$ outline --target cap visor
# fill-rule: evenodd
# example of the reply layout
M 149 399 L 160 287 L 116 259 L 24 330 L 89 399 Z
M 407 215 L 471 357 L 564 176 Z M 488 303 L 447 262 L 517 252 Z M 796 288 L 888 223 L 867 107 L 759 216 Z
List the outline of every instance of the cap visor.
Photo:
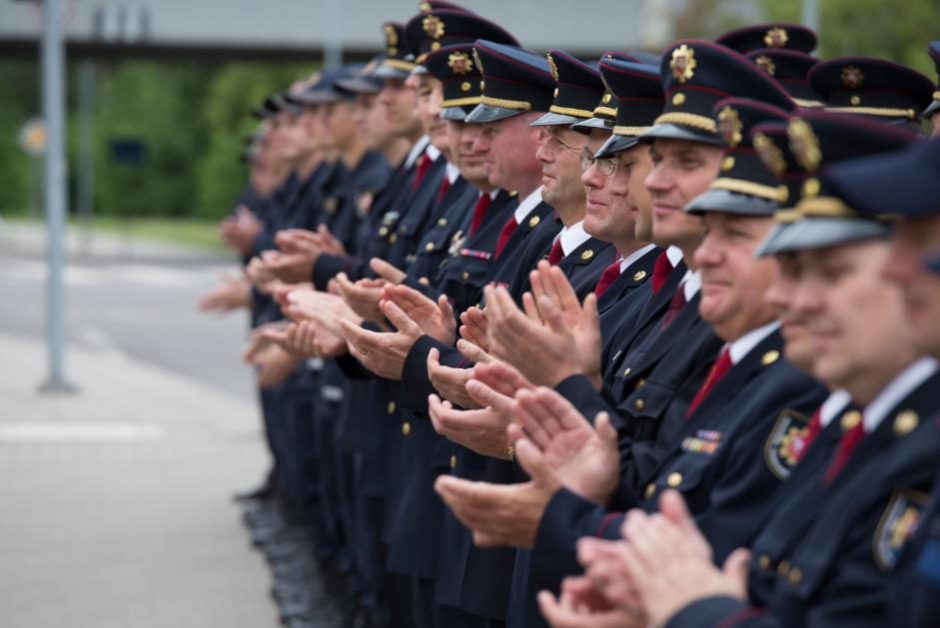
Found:
M 336 85 L 340 88 L 349 92 L 360 94 L 371 94 L 378 93 L 381 89 L 381 82 L 372 80 L 362 77 L 351 77 L 353 78 L 340 79 L 336 81 Z
M 935 100 L 923 111 L 922 115 L 923 118 L 928 119 L 933 116 L 934 113 L 940 112 L 940 101 Z
M 600 148 L 596 152 L 594 158 L 603 158 L 608 157 L 628 149 L 632 148 L 640 143 L 638 138 L 634 136 L 623 136 L 614 134 L 610 136 Z
M 482 104 L 477 105 L 471 113 L 467 115 L 465 121 L 469 123 L 481 124 L 509 118 L 526 112 L 522 110 L 508 109 Z
M 761 217 L 770 217 L 781 208 L 777 203 L 752 196 L 720 189 L 710 189 L 695 198 L 684 208 L 685 212 L 698 215 L 709 212 L 716 212 Z
M 378 67 L 374 72 L 374 76 L 381 78 L 398 79 L 404 80 L 410 75 L 410 71 L 396 68 L 383 64 Z
M 691 141 L 716 145 L 724 145 L 723 141 L 719 136 L 702 131 L 694 130 L 690 128 L 672 124 L 656 124 L 638 138 L 642 141 L 651 141 L 655 139 L 674 139 Z
M 448 107 L 441 110 L 440 118 L 452 121 L 466 121 L 468 114 L 466 110 L 462 107 Z
M 592 129 L 601 129 L 611 131 L 614 125 L 613 121 L 608 121 L 602 118 L 592 118 L 594 117 L 571 124 L 571 129 L 577 131 L 586 135 L 590 135 Z
M 756 253 L 758 257 L 786 252 L 816 249 L 853 243 L 868 240 L 886 238 L 891 232 L 887 225 L 863 219 L 805 218 L 786 225 L 777 225 L 765 241 L 761 244 Z M 777 231 L 777 226 L 784 228 Z
M 530 126 L 542 126 L 565 125 L 571 125 L 579 122 L 583 119 L 574 116 L 559 114 L 551 112 L 547 112 L 538 119 L 530 124 Z
M 294 100 L 303 105 L 320 105 L 333 103 L 344 99 L 334 91 L 330 89 L 321 89 L 299 94 L 292 96 Z

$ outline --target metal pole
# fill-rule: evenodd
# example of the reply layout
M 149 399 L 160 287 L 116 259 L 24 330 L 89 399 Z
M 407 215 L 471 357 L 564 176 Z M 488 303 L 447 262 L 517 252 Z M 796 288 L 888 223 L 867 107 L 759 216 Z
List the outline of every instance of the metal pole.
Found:
M 48 137 L 44 168 L 44 206 L 47 223 L 48 243 L 48 266 L 46 328 L 48 348 L 48 380 L 42 385 L 41 390 L 51 392 L 66 392 L 71 390 L 64 378 L 64 347 L 65 343 L 63 277 L 63 240 L 67 210 L 65 187 L 66 180 L 64 100 L 64 51 L 60 21 L 60 0 L 44 0 L 44 27 L 41 50 L 42 80 L 42 102 Z
M 819 0 L 803 0 L 802 5 L 802 11 L 801 20 L 803 25 L 815 31 L 821 40 L 820 23 L 820 11 Z
M 324 43 L 324 66 L 329 69 L 339 67 L 342 63 L 342 46 L 340 36 L 342 29 L 342 4 L 343 0 L 327 0 L 327 22 L 331 27 Z
M 95 124 L 95 107 L 96 68 L 94 59 L 85 59 L 80 63 L 79 80 L 79 118 L 80 124 L 78 138 L 78 166 L 77 213 L 83 225 L 82 248 L 86 253 L 90 251 L 92 234 L 95 152 L 94 136 Z

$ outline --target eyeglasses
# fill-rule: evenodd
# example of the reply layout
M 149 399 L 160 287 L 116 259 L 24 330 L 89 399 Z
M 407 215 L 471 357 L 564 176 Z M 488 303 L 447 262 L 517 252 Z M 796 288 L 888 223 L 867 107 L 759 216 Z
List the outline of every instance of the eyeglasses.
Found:
M 580 164 L 582 172 L 587 172 L 592 166 L 596 166 L 598 170 L 603 176 L 608 177 L 613 176 L 617 169 L 618 161 L 611 157 L 597 158 L 589 152 L 583 151 L 580 157 Z

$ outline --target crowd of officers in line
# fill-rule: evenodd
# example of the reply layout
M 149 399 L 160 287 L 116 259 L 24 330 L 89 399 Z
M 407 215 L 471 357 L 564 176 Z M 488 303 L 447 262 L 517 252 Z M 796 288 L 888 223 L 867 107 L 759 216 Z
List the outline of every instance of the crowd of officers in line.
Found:
M 932 79 L 891 61 L 864 57 L 816 59 L 816 34 L 799 25 L 767 24 L 736 30 L 713 41 L 679 40 L 659 54 L 613 51 L 586 62 L 560 50 L 532 53 L 501 27 L 457 5 L 433 1 L 405 24 L 384 24 L 385 52 L 368 64 L 324 71 L 268 98 L 256 114 L 263 120 L 247 154 L 251 183 L 219 233 L 243 258 L 246 270 L 205 297 L 204 309 L 250 308 L 253 331 L 244 356 L 256 366 L 265 432 L 274 464 L 264 487 L 240 497 L 253 539 L 270 558 L 283 622 L 292 627 L 323 625 L 324 598 L 311 584 L 322 577 L 348 625 L 412 627 L 804 626 L 926 626 L 940 623 L 940 493 L 933 491 L 940 464 L 940 141 L 925 137 L 940 126 L 940 92 Z M 927 48 L 940 70 L 940 41 Z

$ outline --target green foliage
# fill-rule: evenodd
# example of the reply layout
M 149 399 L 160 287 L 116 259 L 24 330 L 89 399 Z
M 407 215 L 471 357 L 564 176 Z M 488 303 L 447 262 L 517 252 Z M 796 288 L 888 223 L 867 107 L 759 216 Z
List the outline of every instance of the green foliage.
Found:
M 20 212 L 30 207 L 34 203 L 32 187 L 37 183 L 36 179 L 41 171 L 41 163 L 25 155 L 18 146 L 18 133 L 24 123 L 38 113 L 38 84 L 33 63 L 21 61 L 2 61 L 0 65 L 0 85 L 3 85 L 3 95 L 0 99 L 0 213 L 6 214 L 12 211 Z

